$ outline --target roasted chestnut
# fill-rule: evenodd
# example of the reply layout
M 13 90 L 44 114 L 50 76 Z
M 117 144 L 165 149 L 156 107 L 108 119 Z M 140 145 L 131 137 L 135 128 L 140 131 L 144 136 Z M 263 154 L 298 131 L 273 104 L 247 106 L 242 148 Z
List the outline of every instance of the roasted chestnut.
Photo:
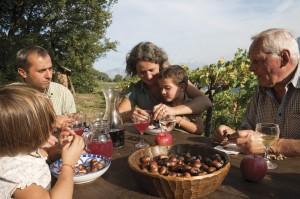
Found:
M 152 158 L 149 156 L 144 156 L 140 158 L 140 166 L 139 164 L 140 169 L 146 172 L 156 173 L 162 175 L 166 176 L 179 177 L 186 177 L 206 175 L 208 173 L 212 173 L 224 166 L 224 161 L 220 154 L 215 154 L 209 157 L 204 157 L 201 155 L 191 155 L 189 152 L 184 154 L 176 155 L 177 154 L 163 155 L 159 155 Z

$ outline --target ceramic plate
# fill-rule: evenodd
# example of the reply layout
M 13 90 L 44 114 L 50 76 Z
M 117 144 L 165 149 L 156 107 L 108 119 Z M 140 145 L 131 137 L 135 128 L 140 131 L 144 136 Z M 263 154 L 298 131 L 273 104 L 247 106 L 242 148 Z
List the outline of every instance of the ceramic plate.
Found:
M 111 160 L 105 157 L 97 155 L 91 154 L 82 154 L 79 159 L 77 164 L 76 167 L 79 165 L 88 165 L 92 159 L 94 159 L 98 162 L 104 165 L 105 166 L 101 169 L 97 171 L 93 172 L 89 172 L 85 174 L 78 174 L 74 175 L 74 183 L 76 184 L 80 184 L 90 182 L 95 180 L 106 172 L 110 166 L 111 162 Z M 62 160 L 58 160 L 56 161 L 50 165 L 50 169 L 53 176 L 57 177 L 59 174 L 62 162 Z
M 146 134 L 156 135 L 157 134 L 163 131 L 162 130 L 160 127 L 155 127 L 154 125 L 150 125 L 145 131 Z

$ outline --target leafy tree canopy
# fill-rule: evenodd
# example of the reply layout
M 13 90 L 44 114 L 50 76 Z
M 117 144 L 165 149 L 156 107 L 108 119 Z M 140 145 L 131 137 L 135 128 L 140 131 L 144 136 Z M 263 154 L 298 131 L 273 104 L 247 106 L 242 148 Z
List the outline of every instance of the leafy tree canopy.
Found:
M 122 75 L 118 74 L 116 74 L 113 80 L 115 82 L 121 82 L 123 79 Z
M 106 28 L 111 24 L 111 7 L 118 1 L 114 0 L 14 0 L 2 0 L 0 3 L 0 67 L 1 73 L 0 77 L 5 80 L 12 81 L 16 80 L 15 59 L 16 52 L 21 48 L 32 45 L 39 45 L 47 49 L 51 56 L 54 67 L 60 65 L 70 68 L 72 71 L 72 78 L 75 88 L 79 88 L 79 90 L 89 90 L 93 87 L 94 83 L 92 76 L 92 65 L 96 58 L 102 56 L 108 51 L 116 48 L 116 42 L 112 41 L 105 37 Z
M 257 86 L 257 83 L 255 75 L 249 71 L 249 61 L 246 50 L 238 49 L 233 59 L 229 61 L 219 60 L 216 64 L 212 64 L 190 71 L 189 72 L 189 78 L 198 88 L 203 90 L 206 93 L 213 103 L 213 107 L 207 111 L 206 115 L 205 128 L 206 134 L 209 135 L 215 128 L 221 124 L 225 124 L 235 128 L 239 126 L 245 113 L 248 102 L 254 91 Z
M 109 82 L 113 81 L 111 79 L 106 73 L 102 72 L 99 71 L 93 68 L 92 70 L 94 75 L 94 77 L 97 81 L 98 80 L 105 82 Z

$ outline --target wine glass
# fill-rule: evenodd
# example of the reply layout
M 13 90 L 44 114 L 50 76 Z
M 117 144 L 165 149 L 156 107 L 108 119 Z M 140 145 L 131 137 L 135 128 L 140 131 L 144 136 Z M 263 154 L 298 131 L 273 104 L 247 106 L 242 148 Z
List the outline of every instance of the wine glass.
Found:
M 163 117 L 159 120 L 159 122 L 161 129 L 165 131 L 165 132 L 169 132 L 173 130 L 175 128 L 176 122 L 175 115 L 167 115 Z
M 134 126 L 139 133 L 140 137 L 139 142 L 134 146 L 139 149 L 141 148 L 144 148 L 149 146 L 149 144 L 145 142 L 142 136 L 144 133 L 144 132 L 148 127 L 150 123 L 150 117 L 150 116 L 143 119 L 140 118 L 136 119 L 138 118 L 133 118 Z
M 72 128 L 77 135 L 82 136 L 82 135 L 84 131 L 85 127 L 84 122 L 85 124 L 85 118 L 84 120 L 85 116 L 82 113 L 78 112 L 79 113 L 75 113 L 70 116 L 72 117 L 74 121 L 72 127 Z
M 280 129 L 279 131 L 279 126 L 278 124 L 270 123 L 257 123 L 256 126 L 256 131 L 260 133 L 261 137 L 263 143 L 266 148 L 264 156 L 265 160 L 266 160 L 268 169 L 273 169 L 277 168 L 277 164 L 271 162 L 268 158 L 268 152 L 270 147 L 279 137 Z

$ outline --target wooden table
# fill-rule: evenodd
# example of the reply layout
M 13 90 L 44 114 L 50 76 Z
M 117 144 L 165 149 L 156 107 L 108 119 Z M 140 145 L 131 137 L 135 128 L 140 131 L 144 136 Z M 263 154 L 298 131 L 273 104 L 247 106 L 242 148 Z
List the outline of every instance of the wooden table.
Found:
M 257 199 L 278 198 L 286 198 L 290 199 L 295 198 L 300 198 L 300 158 L 290 158 L 280 161 L 276 161 L 278 168 L 268 172 L 264 179 L 258 183 L 251 183 L 244 180 L 240 174 L 239 165 L 243 155 L 231 156 L 231 163 L 232 165 L 228 174 L 220 187 L 214 192 L 203 198 L 215 199 L 226 198 L 224 199 L 246 198 Z M 135 151 L 134 145 L 137 141 L 137 135 L 134 130 L 127 129 L 126 133 L 125 146 L 120 149 L 114 149 L 112 164 L 107 172 L 101 177 L 95 181 L 87 184 L 75 185 L 73 198 L 78 199 L 140 199 L 138 198 L 149 199 L 160 198 L 149 195 L 142 191 L 133 177 L 127 162 L 128 156 Z M 175 131 L 173 133 L 174 143 L 177 144 L 187 143 L 194 144 L 202 142 L 211 144 L 208 138 Z M 154 135 L 143 135 L 147 142 L 153 145 L 154 143 Z

